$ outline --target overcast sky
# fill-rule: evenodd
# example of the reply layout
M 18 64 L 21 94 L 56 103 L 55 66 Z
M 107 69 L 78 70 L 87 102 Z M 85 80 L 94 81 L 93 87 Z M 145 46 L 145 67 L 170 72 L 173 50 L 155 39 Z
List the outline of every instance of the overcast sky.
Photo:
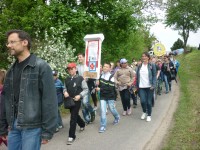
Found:
M 156 23 L 153 27 L 152 25 L 150 32 L 154 34 L 159 41 L 164 45 L 167 51 L 170 51 L 170 49 L 173 45 L 175 41 L 179 38 L 182 40 L 183 40 L 181 36 L 179 34 L 178 36 L 178 31 L 175 31 L 170 28 L 165 28 L 165 25 L 160 22 Z M 198 33 L 194 33 L 190 32 L 190 35 L 187 43 L 188 45 L 198 47 L 200 43 L 200 31 L 196 32 Z
M 157 40 L 158 40 L 165 46 L 166 50 L 166 51 L 170 51 L 172 49 L 170 49 L 173 45 L 175 41 L 179 38 L 183 41 L 183 39 L 179 34 L 178 36 L 178 31 L 173 30 L 170 28 L 169 27 L 165 28 L 165 26 L 162 22 L 165 18 L 165 11 L 157 8 L 153 10 L 156 12 L 158 19 L 163 20 L 157 23 L 153 26 L 151 27 L 150 32 L 156 36 Z M 190 32 L 190 34 L 188 40 L 187 45 L 198 47 L 200 43 L 200 28 L 197 33 Z M 165 0 L 164 0 L 165 2 L 167 1 Z

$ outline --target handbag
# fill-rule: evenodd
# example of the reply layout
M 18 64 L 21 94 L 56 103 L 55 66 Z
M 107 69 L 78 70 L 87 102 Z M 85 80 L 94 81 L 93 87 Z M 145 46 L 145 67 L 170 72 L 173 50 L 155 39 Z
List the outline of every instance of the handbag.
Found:
M 64 98 L 64 107 L 65 109 L 69 109 L 75 106 L 75 103 L 73 98 L 71 97 L 66 97 L 68 98 Z

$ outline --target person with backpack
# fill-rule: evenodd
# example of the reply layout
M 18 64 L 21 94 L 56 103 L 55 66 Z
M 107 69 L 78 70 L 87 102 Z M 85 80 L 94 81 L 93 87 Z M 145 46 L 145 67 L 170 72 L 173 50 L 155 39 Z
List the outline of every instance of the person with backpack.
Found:
M 99 83 L 97 88 L 95 89 L 98 91 L 100 91 L 100 105 L 101 113 L 100 126 L 99 133 L 101 133 L 105 132 L 106 128 L 107 120 L 106 115 L 107 103 L 111 112 L 114 117 L 113 125 L 119 124 L 120 116 L 115 107 L 115 105 L 116 95 L 117 95 L 115 86 L 113 74 L 110 73 L 111 69 L 111 64 L 109 63 L 104 63 L 103 69 L 103 73 L 101 75 L 99 79 Z
M 142 64 L 138 65 L 138 68 L 136 73 L 137 83 L 137 88 L 139 88 L 139 92 L 143 113 L 141 117 L 141 118 L 143 121 L 146 117 L 146 121 L 149 122 L 151 121 L 152 107 L 152 102 L 153 92 L 156 87 L 156 67 L 154 63 L 150 63 L 150 55 L 148 52 L 144 52 L 142 55 Z
M 83 77 L 76 74 L 77 70 L 76 67 L 76 63 L 72 63 L 69 63 L 67 67 L 67 70 L 70 76 L 66 78 L 65 83 L 65 87 L 64 96 L 65 98 L 69 97 L 73 98 L 74 102 L 75 102 L 75 106 L 71 107 L 70 110 L 71 117 L 70 118 L 70 122 L 69 135 L 67 143 L 67 145 L 71 145 L 73 143 L 76 138 L 75 131 L 76 133 L 76 125 L 77 123 L 80 127 L 80 131 L 83 131 L 85 128 L 85 123 L 81 117 L 80 118 L 79 112 L 81 104 L 81 101 L 85 95 L 87 95 L 89 90 L 86 82 Z

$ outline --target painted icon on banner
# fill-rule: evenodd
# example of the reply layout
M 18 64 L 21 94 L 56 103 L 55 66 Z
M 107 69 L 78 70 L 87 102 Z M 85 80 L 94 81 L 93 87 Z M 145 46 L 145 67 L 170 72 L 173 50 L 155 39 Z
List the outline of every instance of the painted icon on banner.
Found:
M 96 62 L 89 62 L 89 70 L 90 72 L 95 71 L 96 71 Z

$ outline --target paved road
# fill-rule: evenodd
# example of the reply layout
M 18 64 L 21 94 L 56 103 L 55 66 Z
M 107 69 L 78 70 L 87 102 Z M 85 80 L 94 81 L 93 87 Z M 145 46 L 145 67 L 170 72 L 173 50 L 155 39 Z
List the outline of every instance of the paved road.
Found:
M 178 85 L 174 83 L 172 87 L 172 91 L 167 94 L 163 94 L 156 99 L 155 105 L 152 111 L 152 122 L 147 122 L 140 119 L 141 113 L 142 115 L 142 110 L 139 101 L 137 109 L 133 109 L 133 113 L 129 116 L 121 116 L 120 123 L 116 125 L 112 125 L 113 117 L 110 111 L 107 116 L 108 118 L 107 128 L 106 132 L 102 133 L 98 133 L 100 116 L 99 118 L 99 110 L 97 110 L 96 120 L 91 124 L 86 127 L 85 131 L 79 133 L 79 127 L 77 127 L 77 134 L 76 132 L 77 137 L 75 142 L 71 145 L 66 145 L 67 138 L 68 134 L 69 124 L 69 117 L 63 118 L 65 128 L 61 129 L 47 145 L 43 145 L 41 149 L 44 150 L 128 150 L 159 149 L 158 146 L 161 142 L 162 136 L 158 136 L 159 132 L 158 130 L 162 124 L 171 124 L 165 120 L 166 116 L 172 115 L 174 114 L 169 112 L 172 105 L 173 105 L 173 101 L 177 100 L 179 92 Z M 121 115 L 122 112 L 122 105 L 119 99 L 116 104 L 117 109 Z M 152 140 L 156 136 L 158 140 Z M 150 146 L 155 145 L 152 147 Z

